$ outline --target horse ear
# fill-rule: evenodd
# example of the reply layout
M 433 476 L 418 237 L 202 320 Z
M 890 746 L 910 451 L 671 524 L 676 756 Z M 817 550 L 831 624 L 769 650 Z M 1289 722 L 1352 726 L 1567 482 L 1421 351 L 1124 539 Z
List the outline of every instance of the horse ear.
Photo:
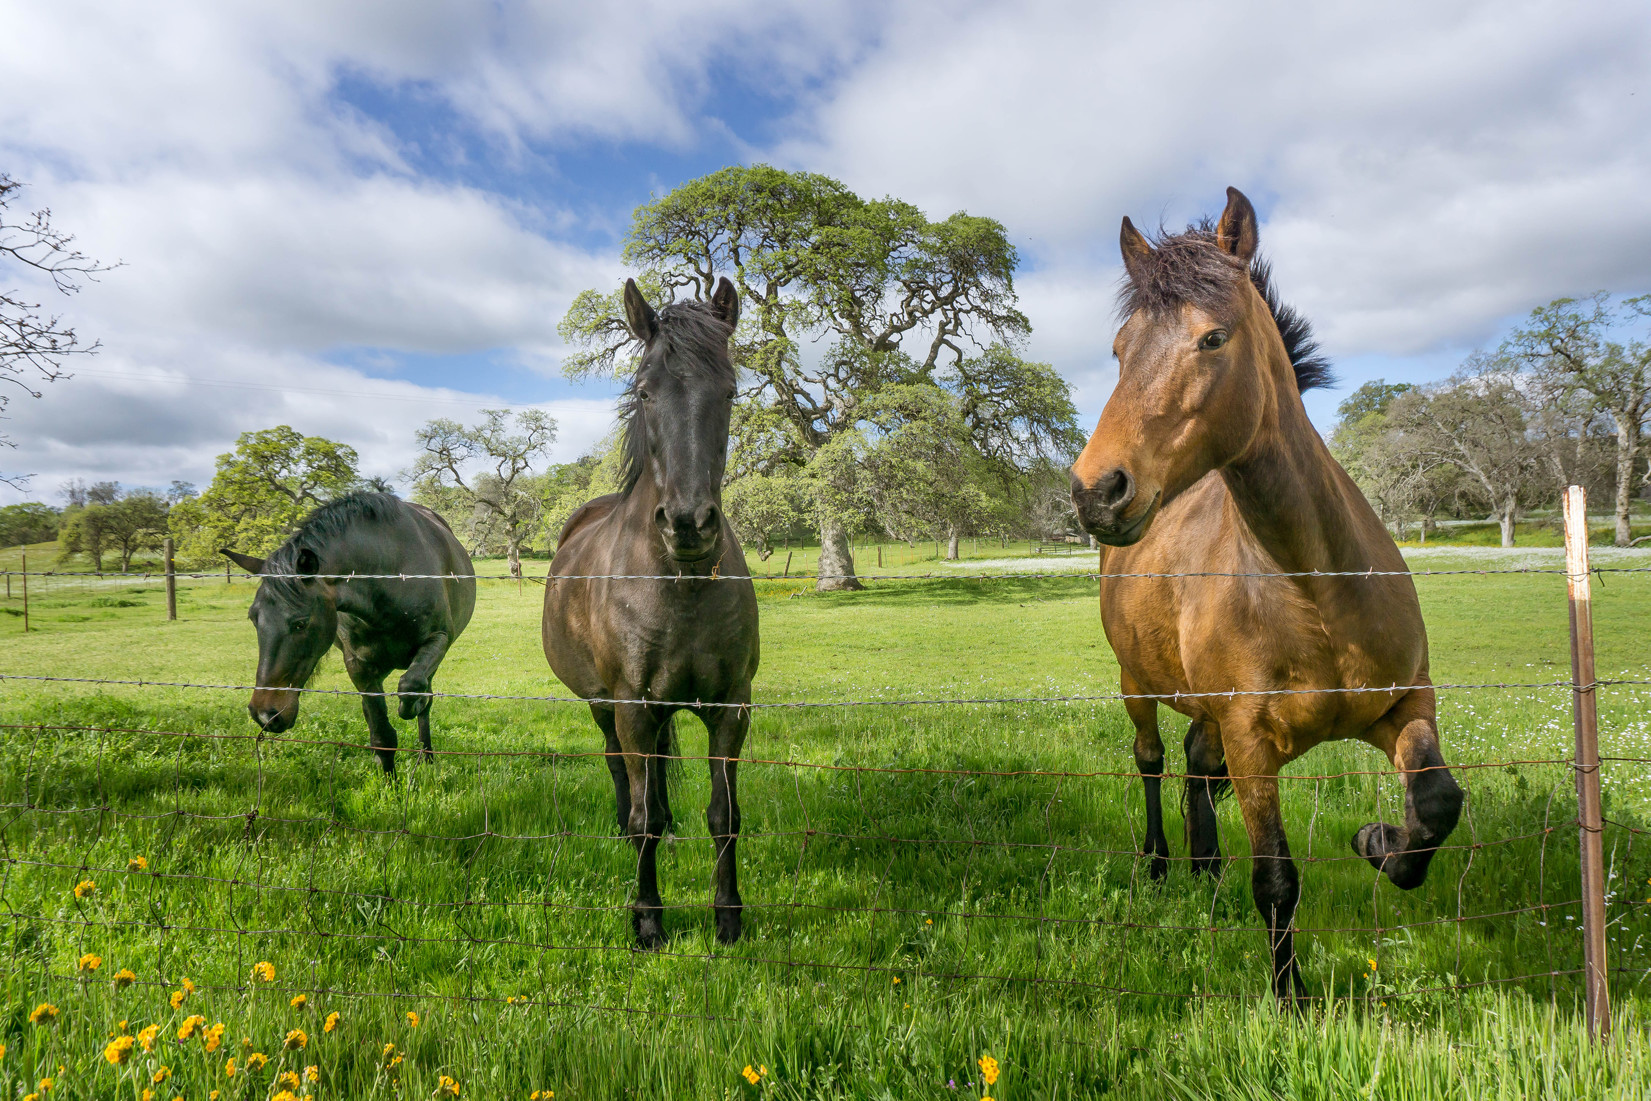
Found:
M 318 556 L 313 549 L 307 547 L 300 550 L 295 561 L 295 572 L 300 575 L 314 575 L 320 571 L 320 564 Z
M 645 344 L 655 336 L 658 330 L 657 314 L 644 298 L 634 279 L 627 279 L 623 297 L 628 329 L 635 338 Z
M 717 316 L 732 328 L 737 326 L 740 310 L 740 303 L 737 291 L 731 281 L 725 276 L 720 279 L 710 301 L 710 305 Z
M 1256 213 L 1253 206 L 1244 194 L 1235 188 L 1227 187 L 1228 202 L 1217 226 L 1217 245 L 1247 264 L 1254 255 L 1258 245 L 1258 230 Z
M 1152 253 L 1151 244 L 1133 225 L 1129 217 L 1125 216 L 1122 220 L 1120 236 L 1120 248 L 1125 267 L 1132 280 L 1141 280 L 1143 266 Z
M 261 574 L 266 561 L 263 559 L 241 554 L 226 548 L 221 548 L 219 552 L 251 574 Z

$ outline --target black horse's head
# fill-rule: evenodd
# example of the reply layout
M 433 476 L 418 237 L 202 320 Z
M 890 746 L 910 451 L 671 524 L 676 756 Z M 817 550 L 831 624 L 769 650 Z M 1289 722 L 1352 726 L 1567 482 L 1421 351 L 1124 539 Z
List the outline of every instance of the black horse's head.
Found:
M 628 328 L 644 348 L 639 365 L 623 400 L 625 476 L 622 491 L 629 495 L 646 476 L 655 493 L 654 521 L 668 553 L 680 563 L 700 562 L 717 553 L 722 530 L 721 490 L 736 377 L 727 345 L 739 317 L 737 290 L 726 277 L 721 279 L 708 303 L 678 302 L 655 313 L 632 280 L 626 280 L 624 299 Z
M 256 685 L 248 707 L 251 717 L 262 729 L 275 734 L 291 729 L 298 717 L 300 692 L 332 644 L 337 630 L 336 600 L 331 584 L 315 576 L 320 570 L 320 560 L 314 548 L 298 546 L 291 540 L 265 560 L 224 549 L 222 553 L 251 573 L 264 576 L 248 614 L 256 628 L 259 645 Z

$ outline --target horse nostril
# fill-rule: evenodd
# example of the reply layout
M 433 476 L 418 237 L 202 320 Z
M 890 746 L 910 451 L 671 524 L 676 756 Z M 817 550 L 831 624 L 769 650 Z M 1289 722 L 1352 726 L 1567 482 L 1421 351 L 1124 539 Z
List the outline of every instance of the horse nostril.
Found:
M 662 505 L 656 508 L 654 512 L 653 517 L 656 526 L 663 530 L 669 527 L 669 523 L 666 508 Z
M 696 525 L 699 531 L 704 532 L 717 528 L 719 521 L 719 513 L 714 505 L 705 505 L 698 512 Z
M 1127 472 L 1121 468 L 1117 468 L 1101 478 L 1094 488 L 1093 492 L 1097 503 L 1106 508 L 1116 511 L 1126 506 L 1134 496 L 1135 489 L 1133 480 Z

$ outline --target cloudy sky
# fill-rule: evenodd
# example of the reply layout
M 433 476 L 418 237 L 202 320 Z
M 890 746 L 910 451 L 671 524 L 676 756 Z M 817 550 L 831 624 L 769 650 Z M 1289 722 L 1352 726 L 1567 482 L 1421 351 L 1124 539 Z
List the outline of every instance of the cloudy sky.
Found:
M 1228 183 L 1254 199 L 1282 290 L 1315 321 L 1344 382 L 1308 405 L 1322 429 L 1345 390 L 1368 378 L 1436 379 L 1535 306 L 1563 293 L 1651 290 L 1651 25 L 1642 3 L 1249 4 L 728 2 L 591 4 L 381 0 L 124 4 L 0 1 L 0 169 L 28 185 L 21 204 L 47 207 L 89 254 L 124 265 L 58 308 L 104 351 L 38 400 L 13 399 L 0 470 L 34 473 L 32 497 L 49 498 L 69 476 L 162 486 L 177 477 L 203 484 L 239 432 L 283 423 L 355 445 L 367 472 L 393 476 L 407 465 L 416 424 L 503 403 L 544 405 L 562 424 L 556 459 L 574 459 L 612 423 L 612 387 L 564 381 L 555 327 L 574 293 L 623 279 L 617 245 L 637 204 L 723 164 L 763 162 L 833 174 L 864 195 L 904 197 L 936 217 L 961 209 L 1001 219 L 1024 256 L 1017 287 L 1035 328 L 1029 350 L 1073 382 L 1087 428 L 1108 396 L 1119 217 L 1171 225 L 1218 210 Z

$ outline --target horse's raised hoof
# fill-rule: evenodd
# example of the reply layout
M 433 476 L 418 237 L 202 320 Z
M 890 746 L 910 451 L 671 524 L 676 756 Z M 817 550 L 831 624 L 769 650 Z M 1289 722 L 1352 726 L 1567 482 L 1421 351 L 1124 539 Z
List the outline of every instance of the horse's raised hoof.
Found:
M 398 712 L 401 720 L 413 720 L 430 708 L 431 698 L 428 694 L 431 690 L 430 682 L 422 678 L 411 678 L 405 675 L 398 681 L 398 692 L 403 693 L 398 700 Z
M 719 942 L 726 945 L 731 945 L 737 942 L 742 934 L 742 908 L 738 906 L 719 906 L 715 908 L 716 934 Z
M 656 910 L 645 913 L 633 911 L 633 928 L 638 948 L 649 951 L 661 948 L 665 944 L 666 938 L 663 929 L 661 912 Z
M 1386 874 L 1393 883 L 1404 890 L 1418 886 L 1422 879 L 1414 874 L 1411 860 L 1406 859 L 1406 836 L 1403 830 L 1390 824 L 1377 822 L 1362 826 L 1352 840 L 1353 851 L 1368 861 L 1373 868 Z

